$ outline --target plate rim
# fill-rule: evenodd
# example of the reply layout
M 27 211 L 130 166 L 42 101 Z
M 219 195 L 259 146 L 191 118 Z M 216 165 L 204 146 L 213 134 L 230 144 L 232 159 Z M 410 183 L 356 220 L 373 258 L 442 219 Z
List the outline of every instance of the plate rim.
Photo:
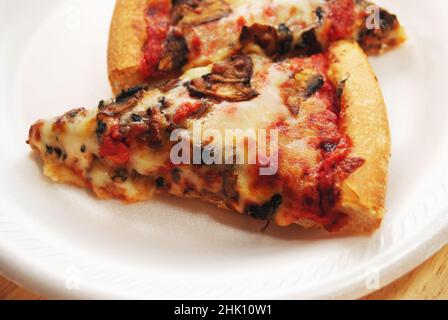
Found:
M 109 299 L 118 298 L 112 293 L 108 293 L 101 289 L 88 286 L 84 287 L 82 291 L 69 291 L 57 284 L 63 282 L 65 277 L 62 273 L 50 274 L 51 268 L 43 268 L 41 263 L 27 259 L 23 254 L 25 250 L 14 251 L 15 245 L 7 237 L 1 236 L 4 229 L 1 218 L 3 214 L 0 210 L 0 273 L 20 285 L 32 291 L 50 298 L 61 299 L 71 299 L 75 298 L 90 299 L 96 299 L 100 295 L 104 298 Z M 413 242 L 414 236 L 394 247 L 392 251 L 378 254 L 374 260 L 382 260 L 378 269 L 383 274 L 384 286 L 392 282 L 413 269 L 448 243 L 448 208 L 446 208 L 431 220 L 432 225 L 436 225 L 438 228 L 425 233 L 424 227 L 414 234 L 416 238 L 420 233 L 424 235 L 425 240 Z M 319 285 L 324 294 L 315 298 L 322 299 L 340 299 L 344 298 L 349 299 L 358 298 L 372 292 L 363 285 L 364 280 L 363 266 L 368 262 L 363 262 L 350 271 L 332 279 Z M 280 297 L 274 298 L 296 299 L 293 292 L 286 292 Z M 386 259 L 390 256 L 394 259 Z M 337 281 L 340 284 L 332 284 Z M 401 251 L 404 247 L 406 250 Z
M 107 292 L 94 286 L 84 286 L 82 291 L 62 289 L 64 288 L 55 284 L 64 282 L 65 278 L 61 273 L 50 274 L 49 268 L 37 267 L 33 261 L 29 261 L 23 256 L 11 250 L 13 246 L 8 246 L 6 241 L 0 241 L 0 258 L 9 257 L 10 259 L 0 259 L 0 274 L 21 286 L 46 298 L 54 299 L 145 299 L 144 297 L 120 296 L 115 293 Z M 381 284 L 382 288 L 414 269 L 437 252 L 444 246 L 448 244 L 448 219 L 446 214 L 440 213 L 432 220 L 427 223 L 437 225 L 438 229 L 432 229 L 432 233 L 426 232 L 423 227 L 415 236 L 423 234 L 426 238 L 422 241 L 413 242 L 411 238 L 383 254 L 377 255 L 373 261 L 384 261 L 377 264 L 379 273 L 383 274 Z M 268 298 L 272 299 L 357 299 L 377 290 L 369 289 L 365 286 L 365 270 L 366 261 L 350 271 L 320 284 L 314 288 L 313 292 L 321 290 L 323 294 L 316 296 L 310 295 L 309 297 L 301 296 L 292 289 L 279 296 Z M 2 230 L 0 223 L 0 231 Z

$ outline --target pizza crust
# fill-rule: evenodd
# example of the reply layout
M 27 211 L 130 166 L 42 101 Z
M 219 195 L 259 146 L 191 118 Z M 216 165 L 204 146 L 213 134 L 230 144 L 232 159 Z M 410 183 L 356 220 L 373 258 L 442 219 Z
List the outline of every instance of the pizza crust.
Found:
M 338 186 L 341 190 L 341 202 L 336 209 L 350 216 L 346 229 L 357 231 L 370 231 L 378 228 L 384 215 L 385 202 L 388 172 L 388 166 L 391 150 L 391 143 L 387 112 L 383 96 L 377 79 L 364 53 L 358 44 L 344 41 L 332 45 L 330 49 L 330 57 L 331 61 L 330 76 L 336 85 L 343 83 L 342 104 L 340 123 L 341 129 L 346 132 L 353 142 L 353 149 L 349 157 L 359 157 L 365 159 L 365 163 Z
M 147 34 L 145 16 L 145 10 L 152 0 L 117 0 L 110 28 L 109 44 L 108 51 L 108 70 L 109 80 L 114 94 L 118 94 L 123 90 L 144 83 L 144 79 L 140 70 L 140 65 L 142 57 L 142 50 L 147 40 Z

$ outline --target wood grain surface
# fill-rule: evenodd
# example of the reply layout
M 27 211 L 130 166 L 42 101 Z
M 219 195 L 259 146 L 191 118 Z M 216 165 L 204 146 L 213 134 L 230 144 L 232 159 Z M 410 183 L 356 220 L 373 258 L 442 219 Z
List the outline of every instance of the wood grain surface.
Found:
M 383 299 L 393 300 L 402 299 L 433 299 L 444 300 L 448 299 L 448 245 L 442 250 L 416 269 L 403 277 L 384 288 L 362 299 L 372 300 Z M 0 276 L 0 300 L 40 300 L 45 298 L 34 294 L 27 290 L 19 287 L 6 279 Z

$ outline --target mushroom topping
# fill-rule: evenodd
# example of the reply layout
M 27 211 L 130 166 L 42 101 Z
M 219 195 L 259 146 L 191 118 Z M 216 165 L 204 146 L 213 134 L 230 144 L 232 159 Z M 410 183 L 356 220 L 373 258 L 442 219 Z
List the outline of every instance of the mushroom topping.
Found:
M 246 205 L 245 210 L 245 214 L 249 215 L 253 218 L 259 220 L 268 220 L 272 218 L 275 214 L 282 203 L 283 199 L 281 195 L 275 194 L 270 200 L 265 203 L 261 205 L 257 204 L 250 204 Z
M 113 117 L 121 114 L 133 108 L 137 104 L 143 93 L 146 87 L 142 86 L 137 86 L 132 88 L 124 90 L 117 96 L 115 100 L 109 103 L 102 101 L 100 102 L 98 107 L 100 112 L 99 113 L 99 118 L 109 117 Z
M 278 51 L 280 55 L 286 54 L 291 51 L 293 42 L 293 33 L 290 28 L 289 28 L 284 24 L 283 23 L 279 25 L 277 30 L 279 38 L 279 49 Z
M 235 102 L 250 100 L 258 95 L 258 92 L 252 89 L 250 81 L 253 73 L 253 64 L 252 59 L 248 56 L 240 55 L 236 55 L 225 61 L 214 65 L 211 73 L 205 75 L 201 78 L 193 79 L 187 86 L 191 96 L 201 98 L 206 97 L 218 100 L 223 100 Z
M 297 115 L 299 112 L 301 104 L 306 100 L 311 97 L 320 90 L 325 83 L 323 76 L 320 74 L 316 73 L 309 69 L 305 69 L 295 75 L 294 78 L 287 80 L 281 87 L 281 94 L 286 105 L 289 109 L 292 115 Z
M 278 52 L 279 42 L 279 36 L 276 29 L 272 26 L 256 23 L 249 27 L 244 26 L 241 33 L 240 40 L 243 47 L 246 47 L 251 44 L 255 44 L 259 46 L 268 56 L 271 56 Z
M 157 149 L 161 148 L 168 139 L 169 135 L 167 130 L 168 124 L 166 117 L 162 113 L 159 108 L 155 107 L 147 110 L 147 115 L 149 119 L 147 120 L 146 125 L 147 127 L 145 133 L 141 138 L 143 138 L 148 146 L 153 149 Z
M 194 26 L 207 23 L 218 20 L 223 17 L 228 16 L 231 12 L 231 8 L 227 2 L 223 0 L 173 0 L 173 13 L 172 15 L 174 24 L 182 25 Z
M 173 32 L 168 37 L 164 45 L 164 54 L 158 65 L 158 71 L 165 72 L 170 72 L 181 69 L 187 62 L 188 58 L 189 50 L 186 41 L 184 37 Z
M 308 98 L 315 94 L 315 93 L 321 89 L 324 84 L 324 80 L 321 74 L 316 74 L 314 75 L 308 79 L 304 95 L 307 99 Z
M 295 53 L 299 55 L 303 55 L 307 56 L 315 54 L 321 52 L 322 50 L 321 44 L 317 38 L 316 33 L 316 28 L 314 27 L 310 29 L 305 31 L 301 34 L 299 41 L 296 44 L 294 48 Z
M 255 51 L 252 46 L 255 45 L 262 50 L 265 54 L 269 56 L 286 55 L 292 51 L 299 55 L 310 55 L 323 51 L 315 33 L 315 27 L 305 30 L 300 36 L 296 42 L 294 42 L 294 35 L 292 30 L 287 25 L 282 23 L 276 29 L 272 26 L 255 23 L 251 27 L 244 26 L 240 38 L 240 42 L 243 48 L 250 52 Z

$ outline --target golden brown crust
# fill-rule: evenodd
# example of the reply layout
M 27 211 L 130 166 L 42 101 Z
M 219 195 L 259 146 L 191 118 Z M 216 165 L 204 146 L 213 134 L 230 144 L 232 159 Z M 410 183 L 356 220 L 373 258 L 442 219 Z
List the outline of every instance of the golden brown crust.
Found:
M 341 201 L 337 209 L 350 217 L 347 229 L 358 231 L 371 231 L 379 227 L 384 214 L 388 167 L 391 149 L 390 133 L 386 108 L 379 84 L 365 55 L 358 44 L 345 41 L 333 44 L 330 50 L 330 57 L 331 61 L 330 74 L 336 84 L 343 84 L 341 119 L 341 127 L 353 141 L 353 149 L 350 156 L 364 158 L 366 163 L 340 184 L 341 194 Z
M 144 82 L 140 69 L 140 65 L 142 57 L 142 50 L 147 40 L 147 34 L 145 18 L 145 10 L 152 0 L 117 0 L 110 30 L 108 53 L 108 62 L 109 78 L 114 94 L 118 94 L 124 89 L 136 86 Z
M 369 63 L 365 54 L 357 42 L 341 41 L 334 44 L 329 48 L 330 62 L 329 75 L 334 85 L 342 89 L 341 103 L 340 128 L 352 139 L 353 147 L 349 157 L 358 157 L 364 159 L 365 163 L 341 183 L 337 186 L 341 191 L 341 199 L 335 210 L 348 216 L 347 225 L 338 233 L 359 233 L 372 232 L 380 226 L 385 210 L 385 201 L 391 144 L 390 133 L 386 108 L 381 90 L 377 79 Z M 321 229 L 325 227 L 308 219 L 303 218 L 294 222 L 307 229 Z

